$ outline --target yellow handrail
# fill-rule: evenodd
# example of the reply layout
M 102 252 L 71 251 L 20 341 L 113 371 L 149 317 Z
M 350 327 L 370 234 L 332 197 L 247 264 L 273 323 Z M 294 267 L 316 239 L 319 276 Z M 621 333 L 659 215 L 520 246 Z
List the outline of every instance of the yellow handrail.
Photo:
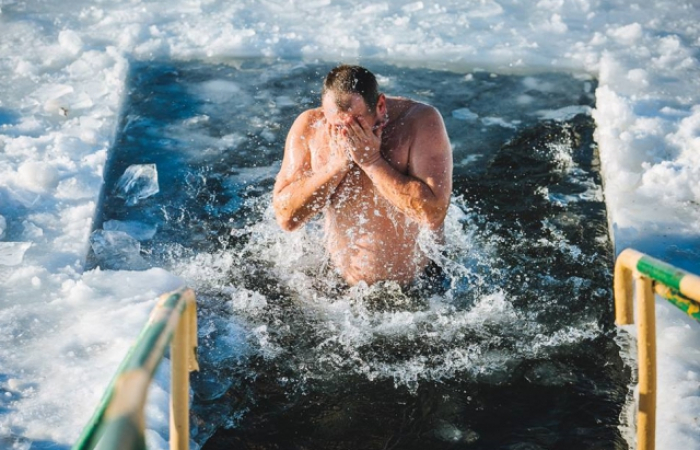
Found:
M 166 348 L 171 338 L 170 450 L 187 450 L 189 446 L 189 371 L 199 370 L 196 358 L 197 336 L 196 313 L 196 299 L 192 289 L 182 288 L 176 291 L 161 295 L 147 323 L 117 371 L 95 412 L 72 450 L 92 450 L 99 441 L 101 449 L 145 449 L 145 423 L 143 411 L 149 386 L 154 373 L 164 354 Z
M 637 449 L 642 450 L 655 450 L 656 391 L 656 353 L 655 304 L 654 291 L 700 321 L 700 277 L 686 272 L 635 250 L 625 249 L 618 257 L 615 264 L 614 285 L 616 320 L 617 325 L 628 325 L 634 323 L 633 299 L 633 283 L 639 310 L 638 319 L 639 407 L 637 421 Z

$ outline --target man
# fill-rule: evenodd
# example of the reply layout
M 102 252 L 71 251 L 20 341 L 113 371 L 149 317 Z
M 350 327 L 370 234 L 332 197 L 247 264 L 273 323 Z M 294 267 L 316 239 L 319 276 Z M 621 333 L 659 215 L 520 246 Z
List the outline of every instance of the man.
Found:
M 321 95 L 322 107 L 303 112 L 295 121 L 288 134 L 282 165 L 273 190 L 273 205 L 278 223 L 287 232 L 296 229 L 321 211 L 325 211 L 325 234 L 326 246 L 335 268 L 351 286 L 363 281 L 370 285 L 378 281 L 393 280 L 405 286 L 424 271 L 430 260 L 418 249 L 417 240 L 421 227 L 426 227 L 441 236 L 452 188 L 452 157 L 450 144 L 441 115 L 431 106 L 404 98 L 388 97 L 379 93 L 375 76 L 367 68 L 343 65 L 331 70 L 325 79 Z

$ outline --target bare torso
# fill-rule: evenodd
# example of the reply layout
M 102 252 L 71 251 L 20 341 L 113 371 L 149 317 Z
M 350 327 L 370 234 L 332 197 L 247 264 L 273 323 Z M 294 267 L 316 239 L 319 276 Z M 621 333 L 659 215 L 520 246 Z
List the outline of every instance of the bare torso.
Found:
M 392 280 L 407 285 L 427 265 L 428 259 L 418 250 L 419 225 L 401 212 L 380 195 L 367 175 L 358 167 L 353 167 L 336 189 L 325 212 L 326 247 L 333 263 L 343 277 L 352 285 L 362 280 L 370 284 L 380 280 Z M 426 105 L 399 98 L 392 98 L 388 100 L 390 115 L 382 136 L 381 153 L 385 160 L 398 171 L 404 174 L 409 172 L 411 142 L 414 134 L 416 112 Z M 312 172 L 319 170 L 327 163 L 329 150 L 328 134 L 324 132 L 324 117 L 320 109 L 313 111 L 312 125 L 306 136 L 310 151 Z

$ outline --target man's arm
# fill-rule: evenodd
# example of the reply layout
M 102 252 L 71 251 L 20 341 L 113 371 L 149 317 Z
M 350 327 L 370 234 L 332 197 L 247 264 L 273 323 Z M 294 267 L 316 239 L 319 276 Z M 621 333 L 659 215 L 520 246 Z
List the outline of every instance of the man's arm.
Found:
M 330 148 L 328 162 L 322 168 L 314 172 L 311 166 L 311 158 L 308 140 L 310 136 L 309 130 L 313 125 L 314 118 L 312 112 L 307 111 L 299 116 L 292 126 L 287 137 L 282 165 L 273 190 L 273 206 L 277 221 L 284 230 L 291 231 L 296 229 L 323 209 L 338 185 L 352 167 L 352 163 L 345 154 L 340 153 L 337 148 Z
M 379 151 L 381 140 L 381 130 L 372 133 L 371 128 L 361 119 L 351 127 L 356 140 L 354 145 L 356 149 L 353 153 L 353 159 L 368 176 L 381 195 L 397 208 L 409 217 L 435 230 L 441 227 L 447 212 L 452 189 L 452 154 L 448 136 L 441 116 L 437 110 L 426 105 L 420 105 L 420 114 L 415 120 L 413 126 L 417 127 L 410 149 L 408 167 L 408 174 L 403 174 L 397 170 L 384 159 Z

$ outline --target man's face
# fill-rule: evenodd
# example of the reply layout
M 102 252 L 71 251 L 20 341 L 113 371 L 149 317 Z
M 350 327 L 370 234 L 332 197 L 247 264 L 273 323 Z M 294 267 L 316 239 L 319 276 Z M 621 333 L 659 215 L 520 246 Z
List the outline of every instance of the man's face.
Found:
M 340 94 L 338 97 L 335 92 L 329 91 L 324 96 L 322 100 L 322 110 L 328 124 L 341 128 L 361 117 L 369 124 L 377 125 L 379 121 L 377 111 L 370 110 L 362 97 L 358 94 Z

